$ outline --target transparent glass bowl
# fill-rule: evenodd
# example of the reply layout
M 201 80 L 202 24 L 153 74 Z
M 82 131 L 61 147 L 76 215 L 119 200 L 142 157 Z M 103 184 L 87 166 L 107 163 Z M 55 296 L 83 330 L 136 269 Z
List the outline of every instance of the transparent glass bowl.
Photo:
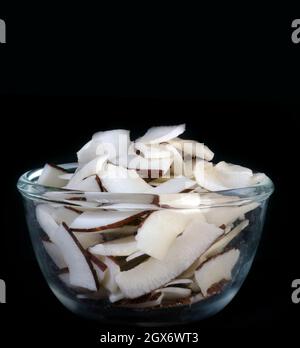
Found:
M 103 192 L 90 193 L 86 196 L 83 192 L 66 190 L 43 186 L 36 183 L 42 169 L 29 171 L 20 177 L 17 186 L 24 199 L 27 223 L 36 257 L 45 278 L 49 286 L 60 302 L 71 311 L 81 316 L 110 323 L 130 323 L 138 325 L 169 325 L 194 321 L 208 317 L 220 311 L 229 303 L 239 290 L 249 271 L 257 249 L 264 223 L 268 200 L 273 191 L 273 183 L 267 178 L 262 184 L 251 187 L 216 192 L 184 193 L 158 196 L 150 194 L 115 194 Z M 237 207 L 245 207 L 256 202 L 258 207 L 236 218 L 232 228 L 243 219 L 249 220 L 248 226 L 227 244 L 225 251 L 236 247 L 240 252 L 239 258 L 232 271 L 232 279 L 226 282 L 213 294 L 207 297 L 202 297 L 198 290 L 193 289 L 192 296 L 183 301 L 175 300 L 161 306 L 146 308 L 134 308 L 118 303 L 112 303 L 106 298 L 100 296 L 96 298 L 82 294 L 80 289 L 69 287 L 63 279 L 62 274 L 47 252 L 44 245 L 45 233 L 39 224 L 36 217 L 36 207 L 40 204 L 49 204 L 55 207 L 68 207 L 98 210 L 123 209 L 141 209 L 150 211 L 158 209 L 172 209 L 180 214 L 183 210 L 198 209 L 205 214 L 226 208 L 228 212 Z M 61 166 L 72 172 L 76 168 L 76 164 L 70 163 Z

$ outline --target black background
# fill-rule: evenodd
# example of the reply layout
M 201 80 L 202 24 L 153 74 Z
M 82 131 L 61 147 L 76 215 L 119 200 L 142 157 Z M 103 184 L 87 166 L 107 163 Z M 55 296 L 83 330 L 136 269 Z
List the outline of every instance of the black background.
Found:
M 288 340 L 299 323 L 299 307 L 291 302 L 291 281 L 299 276 L 298 190 L 299 108 L 300 87 L 299 60 L 300 45 L 291 43 L 291 21 L 300 15 L 286 4 L 289 14 L 282 7 L 270 6 L 245 7 L 216 5 L 211 8 L 173 5 L 166 9 L 159 6 L 115 5 L 111 8 L 83 3 L 64 6 L 52 3 L 48 5 L 18 4 L 9 8 L 1 3 L 0 17 L 7 21 L 7 44 L 0 46 L 1 59 L 0 96 L 1 108 L 2 178 L 4 185 L 4 199 L 2 212 L 5 223 L 2 233 L 0 275 L 7 283 L 7 304 L 0 307 L 1 332 L 19 343 L 43 343 L 36 333 L 50 341 L 57 342 L 57 337 L 71 344 L 81 342 L 95 344 L 101 332 L 133 332 L 132 328 L 111 327 L 74 317 L 54 298 L 43 279 L 33 255 L 24 219 L 21 199 L 15 188 L 18 177 L 27 170 L 43 165 L 45 161 L 61 163 L 75 160 L 75 153 L 89 138 L 93 132 L 103 129 L 128 128 L 132 130 L 132 137 L 140 135 L 150 126 L 185 122 L 187 126 L 186 136 L 206 142 L 216 154 L 216 161 L 223 159 L 265 172 L 274 180 L 275 192 L 271 199 L 263 238 L 253 267 L 241 290 L 231 304 L 215 317 L 191 325 L 159 330 L 199 332 L 202 340 L 212 337 L 213 330 L 242 328 L 257 329 L 268 335 L 280 335 L 284 326 L 289 329 Z

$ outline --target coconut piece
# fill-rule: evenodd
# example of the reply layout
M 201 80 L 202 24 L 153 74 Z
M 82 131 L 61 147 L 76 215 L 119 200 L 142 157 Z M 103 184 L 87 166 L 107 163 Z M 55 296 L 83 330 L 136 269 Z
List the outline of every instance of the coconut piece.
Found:
M 86 211 L 76 218 L 70 226 L 71 230 L 79 232 L 97 232 L 120 227 L 129 223 L 146 214 L 146 212 L 142 211 L 102 211 Z
M 165 296 L 163 296 L 163 301 L 173 300 L 182 298 L 186 298 L 190 296 L 191 294 L 191 289 L 186 288 L 172 287 L 165 287 L 167 288 L 163 288 L 155 290 L 154 293 L 161 293 Z
M 149 215 L 138 230 L 136 237 L 137 243 L 137 248 L 147 254 L 157 259 L 162 260 L 166 255 L 171 245 L 179 234 L 182 233 L 188 224 L 192 219 L 197 217 L 198 221 L 204 221 L 204 217 L 200 211 L 195 211 L 194 214 L 184 213 L 174 210 L 164 210 L 156 211 Z
M 159 288 L 181 274 L 185 270 L 204 252 L 205 252 L 218 237 L 223 234 L 223 230 L 214 226 L 195 219 L 188 225 L 182 235 L 177 238 L 171 246 L 167 254 L 163 260 L 158 260 L 151 257 L 146 261 L 132 269 L 119 273 L 116 277 L 116 281 L 124 295 L 129 298 L 135 298 Z
M 98 287 L 98 282 L 92 265 L 90 261 L 86 255 L 84 250 L 72 232 L 67 226 L 64 222 L 63 224 L 56 229 L 51 238 L 53 242 L 60 250 L 68 267 L 70 275 L 70 283 L 74 286 L 80 287 L 94 291 L 96 291 Z
M 222 183 L 227 187 L 232 188 L 238 188 L 250 186 L 253 175 L 253 171 L 249 169 L 241 166 L 228 163 L 227 163 L 223 161 L 221 162 L 220 162 L 214 166 L 214 170 L 215 170 Z
M 75 237 L 76 237 L 83 248 L 84 249 L 88 249 L 88 248 L 97 244 L 103 242 L 103 237 L 101 233 L 101 232 L 96 233 L 94 232 L 88 233 L 90 232 L 74 232 Z
M 101 146 L 98 142 L 91 140 L 83 146 L 77 153 L 78 162 L 80 166 L 91 161 L 98 155 L 102 155 L 104 154 L 103 150 Z
M 74 286 L 70 283 L 70 276 L 69 272 L 63 272 L 65 273 L 60 273 L 58 276 L 61 281 L 68 287 L 72 287 L 71 288 Z
M 224 185 L 218 176 L 218 174 L 215 169 L 212 163 L 202 160 L 198 160 L 195 165 L 194 170 L 194 176 L 198 184 L 202 187 L 210 191 L 219 191 L 226 190 L 229 188 L 228 187 Z
M 112 210 L 118 210 L 141 211 L 148 211 L 157 210 L 158 208 L 157 206 L 153 204 L 139 203 L 116 203 L 114 204 L 106 204 L 102 206 L 103 209 Z
M 174 285 L 184 285 L 191 284 L 193 281 L 190 279 L 174 279 L 174 280 L 166 284 L 165 287 L 166 287 Z
M 194 296 L 191 296 L 191 304 L 198 302 L 204 299 L 203 295 L 201 293 L 197 293 L 199 294 L 195 294 Z
M 58 166 L 51 164 L 45 164 L 41 174 L 38 179 L 37 184 L 47 186 L 60 188 L 67 184 L 67 180 L 60 178 L 61 175 L 66 174 L 66 171 L 62 168 Z
M 199 157 L 207 161 L 211 161 L 214 157 L 214 153 L 205 145 L 196 141 L 192 140 L 188 140 L 179 138 L 176 138 L 171 140 L 170 139 L 169 143 L 179 150 L 186 156 L 188 155 L 192 157 Z
M 187 178 L 184 176 L 178 176 L 178 177 L 170 179 L 153 189 L 154 193 L 159 194 L 165 194 L 178 193 L 183 191 L 184 190 L 194 187 L 196 184 L 196 182 Z
M 220 226 L 224 224 L 226 226 L 236 221 L 240 216 L 249 212 L 255 209 L 260 205 L 256 202 L 252 202 L 252 203 L 239 206 L 216 207 L 210 208 L 203 210 L 203 212 L 205 216 L 208 223 L 211 223 L 217 225 L 215 226 Z
M 40 226 L 48 236 L 51 241 L 53 241 L 52 237 L 56 234 L 56 231 L 58 227 L 57 221 L 56 223 L 55 218 L 55 208 L 54 208 L 47 204 L 38 204 L 36 208 L 36 217 L 38 222 Z
M 119 292 L 110 294 L 109 297 L 110 302 L 113 303 L 117 302 L 123 299 L 124 299 L 124 295 L 120 290 Z
M 126 262 L 128 262 L 137 258 L 146 254 L 142 251 L 137 251 L 131 254 L 126 258 Z
M 134 145 L 136 150 L 144 156 L 142 157 L 149 159 L 149 158 L 153 159 L 166 158 L 170 157 L 170 152 L 166 144 L 159 144 L 147 145 L 143 143 L 135 143 L 135 145 Z
M 43 244 L 46 251 L 52 260 L 59 269 L 62 269 L 67 267 L 66 263 L 60 250 L 54 243 L 47 241 L 42 241 Z
M 205 218 L 199 210 L 195 210 L 192 212 L 188 211 L 184 212 L 166 209 L 153 212 L 144 222 L 138 230 L 136 237 L 137 243 L 137 248 L 146 254 L 161 260 L 165 257 L 170 247 L 178 235 L 183 232 L 186 227 L 191 220 L 196 218 L 200 221 L 205 221 Z
M 101 243 L 89 248 L 89 251 L 93 254 L 111 256 L 126 256 L 130 255 L 138 250 L 137 247 L 137 243 L 134 236 L 131 236 L 127 237 L 118 239 L 108 242 Z
M 116 278 L 117 276 L 120 272 L 120 267 L 117 262 L 113 257 L 105 256 L 98 256 L 98 257 L 107 267 L 104 278 L 102 282 L 103 287 L 112 293 L 118 293 L 121 291 L 120 290 L 117 283 L 116 282 Z
M 53 211 L 53 216 L 58 224 L 60 224 L 63 222 L 64 222 L 69 226 L 80 214 L 80 212 L 74 210 L 69 208 L 60 206 Z
M 81 181 L 90 176 L 95 175 L 101 172 L 107 159 L 107 155 L 103 155 L 95 158 L 89 162 L 85 164 L 80 168 L 77 170 L 68 183 L 64 188 L 71 189 L 81 183 Z
M 92 175 L 84 179 L 79 182 L 72 183 L 72 182 L 68 184 L 65 188 L 73 190 L 83 191 L 87 191 L 96 192 L 101 191 L 100 188 L 100 187 L 96 179 L 96 175 Z
M 182 125 L 172 126 L 152 127 L 145 134 L 145 135 L 139 138 L 135 141 L 135 143 L 156 144 L 163 143 L 161 142 L 166 142 L 177 137 L 185 131 L 185 124 L 180 124 Z
M 103 185 L 107 190 L 108 192 L 123 193 L 152 193 L 153 188 L 149 185 L 139 176 L 135 170 L 129 170 L 123 167 L 119 167 L 112 164 L 108 164 L 105 171 L 102 172 L 99 176 L 101 180 Z
M 195 271 L 195 278 L 201 290 L 201 293 L 206 297 L 209 293 L 209 289 L 215 285 L 223 281 L 230 281 L 232 277 L 232 271 L 237 262 L 239 258 L 240 252 L 238 249 L 231 249 L 231 250 L 210 259 L 203 264 L 200 269 Z

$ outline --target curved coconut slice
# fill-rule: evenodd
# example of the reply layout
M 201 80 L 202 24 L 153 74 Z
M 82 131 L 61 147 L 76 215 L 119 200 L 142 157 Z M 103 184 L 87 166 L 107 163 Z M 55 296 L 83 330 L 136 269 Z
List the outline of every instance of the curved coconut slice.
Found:
M 114 303 L 123 299 L 124 299 L 124 294 L 121 293 L 123 292 L 116 292 L 118 293 L 113 293 L 109 295 L 109 299 L 111 303 Z
M 219 236 L 223 234 L 223 230 L 209 224 L 194 219 L 187 227 L 181 236 L 178 237 L 171 246 L 163 261 L 151 258 L 132 269 L 119 273 L 116 277 L 116 281 L 120 288 L 126 297 L 133 298 L 139 297 L 156 289 L 167 283 L 178 276 L 192 264 L 201 254 L 207 250 L 210 246 Z
M 74 210 L 69 208 L 60 206 L 53 211 L 53 215 L 57 223 L 60 224 L 63 222 L 64 222 L 69 226 L 80 214 L 80 212 Z
M 161 184 L 153 189 L 154 193 L 159 194 L 163 194 L 178 193 L 191 188 L 195 186 L 196 182 L 187 178 L 184 176 L 178 176 L 180 177 L 173 178 Z
M 106 256 L 102 257 L 98 257 L 107 267 L 104 278 L 102 282 L 103 287 L 112 293 L 118 293 L 121 291 L 120 290 L 117 283 L 116 282 L 116 278 L 117 276 L 120 272 L 120 266 L 119 266 L 114 258 Z
M 149 185 L 139 176 L 135 170 L 129 170 L 123 167 L 119 167 L 111 164 L 108 164 L 105 171 L 99 175 L 103 185 L 107 190 L 108 192 L 123 193 L 152 193 L 153 188 Z
M 149 215 L 138 230 L 136 237 L 137 243 L 137 248 L 147 254 L 157 259 L 162 260 L 166 255 L 171 245 L 179 234 L 183 232 L 186 227 L 191 220 L 196 217 L 200 221 L 204 220 L 202 213 L 198 211 L 197 214 L 182 213 L 174 210 L 158 210 Z
M 167 288 L 163 288 L 155 290 L 154 292 L 162 293 L 164 295 L 163 297 L 163 301 L 173 300 L 175 299 L 186 298 L 190 296 L 191 294 L 191 289 L 186 288 L 172 287 L 165 287 Z
M 217 207 L 215 207 L 203 210 L 203 212 L 205 216 L 208 223 L 211 223 L 216 225 L 217 226 L 225 225 L 226 226 L 232 223 L 237 220 L 240 216 L 249 212 L 255 209 L 260 205 L 256 202 L 252 202 L 252 203 L 240 206 Z
M 77 153 L 78 162 L 81 166 L 82 165 L 91 161 L 98 155 L 104 155 L 104 150 L 99 143 L 93 140 L 91 140 L 83 146 Z
M 250 186 L 252 184 L 251 179 L 252 181 L 253 174 L 252 170 L 249 169 L 241 166 L 228 163 L 221 161 L 213 167 L 224 186 L 231 188 L 238 188 Z
M 170 152 L 166 144 L 159 144 L 147 145 L 143 143 L 136 143 L 135 145 L 135 149 L 140 152 L 143 156 L 144 158 L 149 159 L 157 159 L 161 158 L 170 157 Z
M 51 164 L 45 164 L 41 174 L 38 179 L 37 184 L 42 185 L 59 188 L 64 186 L 65 184 L 66 186 L 67 180 L 63 179 L 59 176 L 67 174 L 66 173 L 66 171 L 62 168 L 58 166 Z
M 166 284 L 165 287 L 171 286 L 174 285 L 184 285 L 191 284 L 193 281 L 190 279 L 176 279 Z
M 207 161 L 211 161 L 214 157 L 214 153 L 205 145 L 196 141 L 192 140 L 188 140 L 179 138 L 175 138 L 168 142 L 182 152 L 184 156 L 199 157 Z
M 219 283 L 223 281 L 227 281 L 231 280 L 232 276 L 232 271 L 237 262 L 239 258 L 240 253 L 238 249 L 231 249 L 231 250 L 217 256 L 209 260 L 202 265 L 200 269 L 195 272 L 195 278 L 200 288 L 203 295 L 207 297 L 210 293 L 210 288 Z
M 170 140 L 177 137 L 185 131 L 185 124 L 180 124 L 182 125 L 172 126 L 152 127 L 145 134 L 145 135 L 139 138 L 135 141 L 135 143 L 156 144 L 169 141 Z
M 36 217 L 38 222 L 40 226 L 48 236 L 50 240 L 54 242 L 53 237 L 56 233 L 57 228 L 58 230 L 58 225 L 55 220 L 54 215 L 55 217 L 55 208 L 54 208 L 47 204 L 38 204 L 36 208 Z
M 127 224 L 144 215 L 145 215 L 145 212 L 135 211 L 86 211 L 78 216 L 73 222 L 70 226 L 71 230 L 79 232 L 97 232 L 120 227 Z
M 100 187 L 96 179 L 96 175 L 92 175 L 84 179 L 79 182 L 72 183 L 72 182 L 68 184 L 65 188 L 72 190 L 85 191 L 96 192 L 101 191 Z
M 210 191 L 219 191 L 226 190 L 229 188 L 226 186 L 221 182 L 213 165 L 211 162 L 207 162 L 202 160 L 198 160 L 195 165 L 194 170 L 194 176 L 198 184 L 202 187 Z
M 80 287 L 94 291 L 96 291 L 98 287 L 97 279 L 92 265 L 90 261 L 86 256 L 84 250 L 72 232 L 68 228 L 64 223 L 56 229 L 56 230 L 51 239 L 60 250 L 68 267 L 70 275 L 70 284 L 74 286 Z
M 62 269 L 67 267 L 66 263 L 60 250 L 54 243 L 46 241 L 44 241 L 42 242 L 46 251 L 52 260 L 59 269 Z
M 126 258 L 126 262 L 128 262 L 132 260 L 141 256 L 145 255 L 146 254 L 142 251 L 137 251 L 131 254 Z
M 130 236 L 128 237 L 122 238 L 111 241 L 98 244 L 90 248 L 89 251 L 93 254 L 103 255 L 108 256 L 127 256 L 137 251 L 137 243 L 134 236 Z
M 103 238 L 100 232 L 96 233 L 94 232 L 90 233 L 84 232 L 74 232 L 75 237 L 76 237 L 83 248 L 83 249 L 87 249 L 90 247 L 102 242 L 103 240 Z
M 65 188 L 70 189 L 72 189 L 72 187 L 76 187 L 76 185 L 80 184 L 82 180 L 93 175 L 99 174 L 102 170 L 104 165 L 107 160 L 107 155 L 103 155 L 95 158 L 89 162 L 85 164 L 77 171 L 74 174 L 68 183 L 65 187 Z

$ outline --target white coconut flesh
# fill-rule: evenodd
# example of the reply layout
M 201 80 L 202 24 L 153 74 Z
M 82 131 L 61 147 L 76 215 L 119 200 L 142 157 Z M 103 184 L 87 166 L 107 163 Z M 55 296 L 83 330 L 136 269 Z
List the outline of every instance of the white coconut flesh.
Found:
M 237 262 L 239 258 L 240 252 L 238 249 L 231 249 L 231 250 L 217 256 L 209 260 L 202 265 L 200 269 L 196 270 L 195 274 L 195 278 L 201 290 L 201 292 L 204 296 L 208 296 L 208 291 L 212 286 L 217 284 L 223 281 L 227 281 L 231 280 L 232 276 L 232 271 Z
M 215 154 L 203 143 L 180 138 L 185 129 L 185 124 L 174 126 L 152 127 L 141 137 L 132 142 L 129 131 L 120 129 L 95 133 L 90 141 L 77 152 L 78 167 L 73 174 L 55 165 L 45 164 L 37 183 L 58 188 L 58 190 L 48 190 L 43 197 L 47 204 L 38 204 L 36 208 L 36 220 L 51 241 L 42 241 L 46 251 L 58 269 L 68 268 L 68 273 L 57 274 L 67 286 L 93 291 L 87 298 L 97 299 L 99 291 L 112 302 L 118 302 L 132 308 L 150 308 L 186 298 L 193 303 L 221 290 L 224 282 L 229 281 L 240 252 L 236 249 L 227 250 L 230 245 L 249 224 L 249 212 L 259 207 L 259 203 L 238 196 L 238 192 L 215 192 L 244 188 L 267 183 L 269 179 L 264 173 L 253 173 L 251 169 L 221 161 L 216 164 L 211 162 Z M 132 200 L 132 193 L 137 197 Z
M 41 174 L 38 179 L 37 183 L 41 185 L 60 188 L 67 184 L 67 180 L 63 178 L 61 178 L 61 176 L 66 174 L 66 171 L 62 168 L 49 164 L 45 164 Z
M 136 140 L 136 143 L 155 144 L 160 144 L 158 143 L 166 142 L 177 137 L 182 134 L 185 130 L 185 124 L 180 124 L 182 125 L 174 126 L 152 127 L 145 134 L 145 135 L 141 137 Z
M 137 248 L 147 254 L 157 259 L 162 260 L 166 255 L 170 247 L 175 240 L 177 236 L 183 232 L 188 224 L 194 219 L 202 222 L 206 220 L 199 210 L 192 213 L 165 209 L 153 212 L 146 219 L 138 230 L 136 237 L 137 243 Z
M 121 238 L 111 241 L 98 244 L 90 248 L 89 249 L 90 252 L 97 255 L 110 256 L 127 256 L 137 251 L 138 251 L 137 244 L 137 243 L 134 236 L 128 236 L 130 237 Z
M 206 251 L 215 240 L 224 233 L 222 229 L 216 227 L 198 220 L 193 220 L 187 227 L 181 236 L 176 239 L 169 249 L 167 254 L 163 260 L 159 260 L 151 257 L 146 261 L 130 270 L 121 272 L 116 276 L 116 281 L 123 293 L 129 298 L 135 298 L 143 295 L 162 286 L 178 276 L 194 262 L 202 253 Z
M 74 220 L 70 226 L 73 231 L 82 232 L 97 232 L 115 228 L 120 227 L 129 223 L 133 221 L 137 218 L 144 215 L 146 213 L 139 211 L 85 211 Z

